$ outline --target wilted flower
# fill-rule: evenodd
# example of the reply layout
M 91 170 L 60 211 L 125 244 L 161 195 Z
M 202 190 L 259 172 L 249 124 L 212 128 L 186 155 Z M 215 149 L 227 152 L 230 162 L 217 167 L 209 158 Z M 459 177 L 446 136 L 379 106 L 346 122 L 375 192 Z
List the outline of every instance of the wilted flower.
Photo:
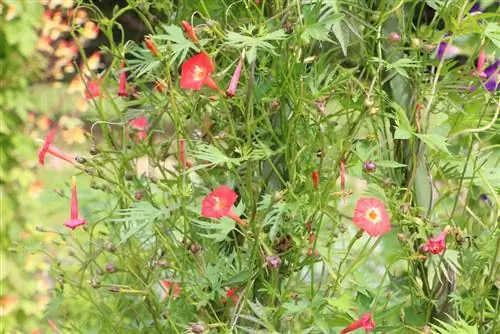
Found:
M 343 334 L 351 332 L 357 329 L 362 328 L 367 332 L 371 332 L 376 326 L 376 322 L 372 319 L 372 315 L 370 312 L 366 312 L 360 319 L 355 321 L 341 331 L 340 334 Z
M 78 205 L 76 187 L 76 178 L 74 175 L 72 178 L 72 193 L 70 211 L 70 219 L 66 221 L 64 225 L 69 228 L 73 230 L 77 227 L 86 224 L 86 221 L 82 218 L 79 217 L 78 210 Z
M 169 281 L 165 279 L 161 281 L 161 285 L 163 289 L 166 294 L 162 299 L 161 297 L 162 300 L 166 298 L 170 293 L 171 288 L 172 290 L 172 295 L 175 299 L 176 298 L 180 295 L 181 290 L 181 286 L 178 283 Z
M 236 90 L 241 74 L 243 63 L 243 57 L 240 57 L 239 60 L 238 64 L 232 77 L 228 88 L 226 92 L 227 96 L 231 97 L 235 95 Z
M 198 40 L 198 39 L 194 30 L 191 24 L 186 21 L 183 21 L 181 22 L 183 29 L 188 36 L 191 41 L 193 42 L 197 42 Z
M 202 333 L 206 330 L 205 329 L 203 325 L 198 323 L 193 323 L 195 324 L 191 324 L 190 329 L 191 333 Z
M 219 87 L 217 85 L 213 80 L 211 76 L 215 68 L 213 63 L 209 56 L 205 53 L 201 52 L 185 61 L 182 66 L 181 73 L 180 87 L 186 89 L 199 90 L 205 85 L 215 90 L 219 91 Z
M 372 173 L 376 171 L 376 166 L 375 162 L 371 161 L 372 160 L 368 160 L 364 162 L 363 166 L 363 170 L 368 173 Z
M 424 244 L 420 246 L 420 250 L 423 252 L 429 252 L 433 254 L 439 254 L 443 252 L 446 248 L 446 244 L 445 239 L 451 227 L 447 226 L 437 237 L 428 239 L 428 241 Z
M 184 139 L 179 139 L 178 143 L 179 149 L 179 160 L 184 167 L 189 168 L 191 167 L 191 163 L 186 160 L 185 151 L 186 140 Z
M 385 208 L 384 203 L 377 199 L 373 198 L 368 198 L 362 197 L 357 201 L 353 219 L 354 224 L 365 231 L 371 236 L 375 237 L 381 235 L 390 231 L 391 227 L 389 217 Z
M 205 197 L 202 202 L 202 207 L 201 216 L 209 218 L 220 218 L 226 216 L 232 219 L 240 225 L 244 226 L 247 224 L 231 209 L 235 202 L 237 198 L 237 194 L 230 188 L 225 185 L 221 185 Z

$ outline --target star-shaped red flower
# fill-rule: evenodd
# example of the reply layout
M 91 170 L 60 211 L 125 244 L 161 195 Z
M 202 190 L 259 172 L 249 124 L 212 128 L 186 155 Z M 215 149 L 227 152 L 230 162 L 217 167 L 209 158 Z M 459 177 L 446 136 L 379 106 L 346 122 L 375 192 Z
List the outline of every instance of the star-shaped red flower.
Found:
M 186 60 L 182 66 L 181 73 L 180 87 L 185 89 L 200 90 L 203 86 L 207 86 L 215 90 L 219 91 L 219 88 L 212 78 L 211 75 L 214 71 L 215 68 L 213 63 L 209 56 L 205 53 L 201 52 L 187 60 Z

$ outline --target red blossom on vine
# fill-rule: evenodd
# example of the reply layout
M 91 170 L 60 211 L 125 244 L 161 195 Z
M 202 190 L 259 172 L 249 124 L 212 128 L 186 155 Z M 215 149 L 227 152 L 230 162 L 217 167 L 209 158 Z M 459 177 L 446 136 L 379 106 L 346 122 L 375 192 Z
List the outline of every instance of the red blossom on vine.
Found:
M 371 236 L 376 237 L 389 232 L 391 228 L 389 216 L 382 201 L 374 198 L 368 198 L 362 197 L 357 201 L 353 219 L 354 224 L 363 230 Z
M 355 321 L 341 331 L 340 334 L 343 334 L 351 332 L 357 329 L 362 328 L 367 332 L 371 332 L 376 326 L 375 322 L 372 318 L 372 313 L 368 312 L 367 311 L 360 319 Z
M 209 56 L 205 53 L 201 52 L 185 61 L 182 66 L 181 73 L 180 87 L 184 89 L 200 90 L 203 86 L 207 86 L 215 90 L 219 91 L 219 88 L 212 78 L 211 75 L 215 68 L 213 63 Z
M 201 216 L 209 218 L 220 218 L 226 216 L 232 219 L 239 224 L 243 226 L 246 224 L 233 210 L 232 212 L 232 208 L 237 198 L 237 194 L 230 188 L 225 185 L 221 185 L 205 197 L 202 202 L 202 207 Z
M 86 221 L 82 218 L 79 217 L 78 210 L 77 190 L 76 187 L 76 178 L 74 175 L 72 178 L 72 192 L 70 210 L 70 219 L 65 222 L 64 225 L 69 228 L 73 230 L 77 227 L 80 226 L 85 225 Z

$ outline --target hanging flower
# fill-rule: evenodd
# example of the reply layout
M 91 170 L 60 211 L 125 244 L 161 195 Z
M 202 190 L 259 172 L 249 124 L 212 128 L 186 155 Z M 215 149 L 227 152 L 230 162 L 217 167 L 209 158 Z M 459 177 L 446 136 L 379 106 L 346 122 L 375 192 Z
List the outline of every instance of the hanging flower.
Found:
M 227 96 L 231 97 L 235 95 L 236 90 L 241 74 L 243 63 L 243 57 L 240 57 L 239 60 L 238 64 L 233 75 L 226 93 L 227 93 Z
M 192 42 L 197 42 L 198 40 L 198 39 L 194 30 L 191 24 L 186 21 L 182 21 L 181 23 L 184 30 L 187 35 Z
M 445 239 L 451 227 L 447 226 L 437 237 L 428 239 L 428 241 L 424 244 L 420 246 L 420 251 L 425 252 L 429 252 L 433 254 L 441 254 L 446 248 L 446 244 Z
M 351 332 L 357 329 L 362 328 L 367 332 L 371 332 L 376 326 L 376 322 L 372 319 L 372 315 L 370 312 L 366 312 L 360 319 L 355 321 L 341 331 L 340 334 L 343 334 Z
M 78 205 L 76 187 L 76 178 L 74 175 L 72 178 L 72 193 L 70 211 L 70 219 L 65 222 L 64 225 L 69 228 L 73 230 L 77 227 L 81 226 L 86 224 L 86 221 L 82 218 L 79 217 L 78 210 Z
M 312 172 L 312 180 L 313 186 L 316 190 L 317 189 L 319 185 L 320 175 L 319 177 L 319 172 L 315 170 L 315 171 Z
M 179 296 L 181 292 L 181 288 L 180 284 L 176 282 L 172 282 L 165 279 L 161 281 L 161 285 L 165 293 L 165 295 L 161 298 L 162 300 L 166 298 L 170 293 L 170 292 L 172 288 L 172 296 L 175 298 L 179 297 Z
M 220 218 L 226 216 L 232 219 L 240 225 L 245 226 L 246 224 L 233 210 L 232 212 L 232 208 L 237 198 L 237 194 L 230 188 L 225 185 L 221 185 L 205 197 L 202 202 L 202 207 L 201 216 L 209 218 Z
M 51 144 L 57 132 L 56 127 L 48 133 L 43 145 L 38 154 L 39 163 L 44 166 L 45 158 L 48 153 L 52 155 L 68 162 L 75 166 L 77 166 L 74 160 L 74 158 L 65 153 L 56 147 Z
M 137 131 L 135 136 L 137 141 L 140 142 L 146 139 L 148 134 L 148 130 L 150 125 L 148 120 L 146 116 L 140 116 L 134 119 L 133 119 L 128 122 L 130 128 Z
M 384 203 L 377 199 L 373 198 L 366 198 L 362 197 L 357 201 L 353 219 L 353 223 L 371 236 L 376 237 L 389 232 L 391 228 L 389 216 L 385 208 Z
M 215 68 L 213 63 L 209 56 L 205 53 L 201 52 L 187 60 L 186 60 L 182 66 L 181 73 L 180 87 L 186 89 L 199 90 L 205 85 L 215 90 L 219 91 L 219 87 L 217 85 L 213 80 L 211 76 Z
M 157 57 L 159 53 L 157 48 L 154 42 L 150 37 L 146 37 L 144 42 L 145 42 L 146 47 L 148 48 L 151 54 L 155 57 Z
M 125 63 L 123 60 L 120 65 L 121 69 L 119 77 L 119 86 L 118 95 L 121 97 L 126 97 L 129 95 L 127 91 L 127 78 L 125 68 Z
M 93 99 L 100 96 L 101 92 L 101 80 L 93 80 L 88 82 L 87 82 L 85 91 L 84 92 L 84 99 L 87 101 L 91 99 Z

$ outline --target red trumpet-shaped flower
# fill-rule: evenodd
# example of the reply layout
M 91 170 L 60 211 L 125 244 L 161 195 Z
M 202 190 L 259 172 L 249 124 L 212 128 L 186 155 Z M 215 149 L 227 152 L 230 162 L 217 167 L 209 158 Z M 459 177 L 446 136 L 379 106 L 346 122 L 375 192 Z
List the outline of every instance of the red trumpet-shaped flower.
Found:
M 134 119 L 133 119 L 128 122 L 129 125 L 132 129 L 137 131 L 136 136 L 137 141 L 142 141 L 147 138 L 149 126 L 150 126 L 148 119 L 146 116 L 140 116 Z
M 232 219 L 240 225 L 245 226 L 246 224 L 233 210 L 232 212 L 232 208 L 237 198 L 237 194 L 230 188 L 225 185 L 220 186 L 205 197 L 202 202 L 202 207 L 201 216 L 209 218 L 220 218 L 226 216 Z
M 183 29 L 188 36 L 191 41 L 193 42 L 197 42 L 198 40 L 198 39 L 194 30 L 191 24 L 186 21 L 183 21 L 181 22 Z
M 343 334 L 351 332 L 357 329 L 362 328 L 367 332 L 371 332 L 376 326 L 376 322 L 372 319 L 372 315 L 369 311 L 363 315 L 361 319 L 355 321 L 341 331 L 340 334 Z
M 215 68 L 213 63 L 209 56 L 205 53 L 201 52 L 184 62 L 182 66 L 181 73 L 180 87 L 185 89 L 200 90 L 204 85 L 218 91 L 220 90 L 216 83 L 213 80 L 211 76 Z
M 446 244 L 445 239 L 449 231 L 450 227 L 448 225 L 437 237 L 428 239 L 428 241 L 424 244 L 420 246 L 420 250 L 424 252 L 429 252 L 433 254 L 439 254 L 443 252 L 446 248 Z
M 231 97 L 235 95 L 236 89 L 240 78 L 243 65 L 243 57 L 240 57 L 239 60 L 238 64 L 233 75 L 226 93 L 228 95 L 227 96 Z
M 126 97 L 129 95 L 127 91 L 127 78 L 125 69 L 125 63 L 123 60 L 121 63 L 121 69 L 119 77 L 119 85 L 118 96 L 122 97 Z
M 189 168 L 191 167 L 191 163 L 186 160 L 185 152 L 186 140 L 184 139 L 179 139 L 178 143 L 179 149 L 179 160 L 181 164 L 185 167 Z
M 389 232 L 391 228 L 389 216 L 385 208 L 384 203 L 377 199 L 373 198 L 362 198 L 357 201 L 353 219 L 354 224 L 365 231 L 371 236 L 375 237 Z
M 76 189 L 76 178 L 74 175 L 72 178 L 72 193 L 70 211 L 70 219 L 65 222 L 64 225 L 73 230 L 77 227 L 86 224 L 86 221 L 82 218 L 79 217 L 78 210 L 77 192 Z
M 51 144 L 57 132 L 57 128 L 53 128 L 55 129 L 50 130 L 45 140 L 43 145 L 38 154 L 39 162 L 42 165 L 44 165 L 46 154 L 50 154 L 68 162 L 75 166 L 76 164 L 74 158 L 70 156 L 61 150 Z

